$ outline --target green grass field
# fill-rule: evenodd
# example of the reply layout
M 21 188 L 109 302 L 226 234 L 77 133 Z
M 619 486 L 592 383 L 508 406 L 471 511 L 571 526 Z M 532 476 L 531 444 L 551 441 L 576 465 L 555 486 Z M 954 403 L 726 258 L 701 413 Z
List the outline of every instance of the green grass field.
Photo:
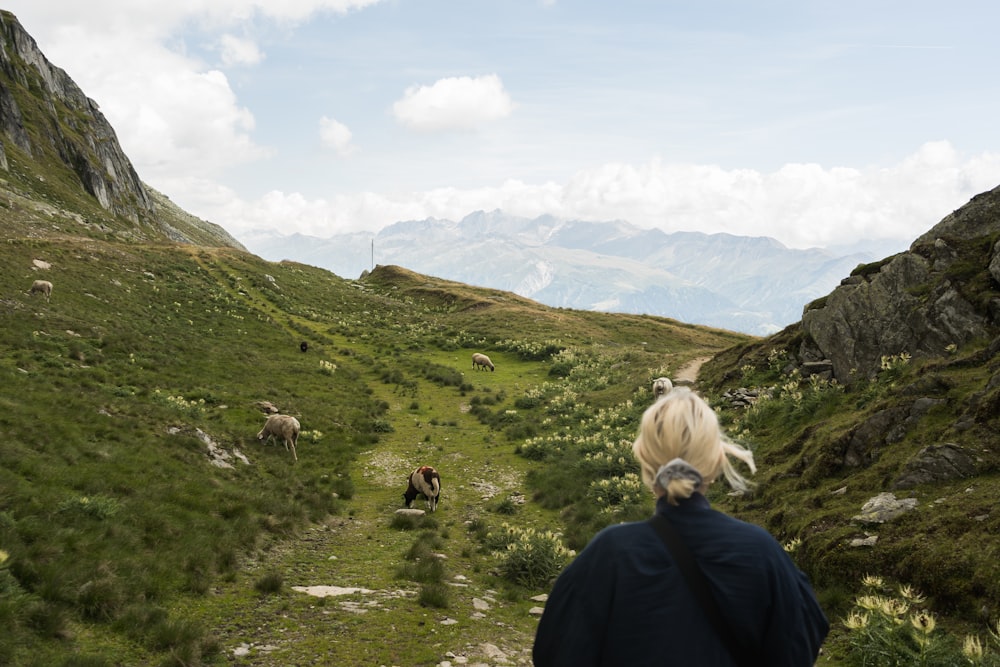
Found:
M 437 664 L 450 652 L 493 643 L 522 658 L 536 622 L 528 613 L 537 590 L 520 589 L 500 576 L 485 536 L 505 523 L 562 531 L 558 513 L 535 502 L 525 480 L 534 464 L 514 452 L 523 436 L 549 431 L 542 403 L 522 398 L 546 385 L 567 385 L 568 379 L 552 375 L 552 351 L 571 347 L 615 357 L 619 366 L 587 396 L 578 396 L 581 411 L 617 404 L 647 386 L 652 374 L 741 338 L 660 319 L 552 310 L 515 297 L 390 270 L 359 284 L 304 265 L 267 263 L 239 252 L 177 247 L 46 241 L 9 241 L 3 247 L 0 373 L 4 376 L 0 422 L 0 547 L 5 553 L 0 618 L 14 630 L 0 639 L 0 657 L 15 664 L 76 664 L 82 655 L 93 664 L 227 664 L 241 645 L 277 647 L 238 658 L 242 664 Z M 422 526 L 393 524 L 408 472 L 419 464 L 435 465 L 445 479 L 441 509 Z M 260 445 L 254 437 L 263 421 L 262 400 L 271 402 L 303 423 L 296 464 L 281 445 Z M 372 589 L 377 606 L 362 615 L 292 589 L 315 584 Z M 52 264 L 43 274 L 56 285 L 50 302 L 28 294 L 35 258 Z M 442 567 L 428 575 L 408 552 L 428 541 Z M 494 373 L 472 371 L 471 352 L 486 351 L 498 367 Z M 230 469 L 213 466 L 207 454 L 207 439 L 229 455 Z M 484 619 L 473 617 L 472 598 L 493 600 Z
M 912 491 L 924 510 L 880 529 L 878 550 L 847 547 L 862 532 L 850 518 L 919 447 L 950 437 L 952 420 L 940 407 L 874 465 L 846 471 L 832 457 L 853 426 L 921 387 L 982 412 L 997 393 L 973 394 L 993 373 L 975 349 L 955 352 L 952 361 L 894 365 L 876 380 L 850 388 L 788 380 L 779 373 L 782 336 L 766 341 L 657 318 L 551 309 L 511 295 L 382 267 L 362 281 L 349 281 L 303 264 L 266 262 L 242 252 L 184 246 L 22 239 L 0 245 L 0 624 L 0 663 L 16 665 L 436 665 L 444 661 L 529 663 L 539 596 L 562 565 L 605 524 L 648 516 L 653 500 L 639 482 L 629 448 L 654 377 L 673 376 L 693 358 L 716 356 L 703 370 L 702 387 L 711 401 L 730 383 L 770 388 L 772 399 L 747 412 L 716 403 L 726 428 L 755 449 L 761 469 L 755 494 L 740 499 L 717 491 L 710 500 L 720 509 L 760 524 L 795 548 L 794 558 L 812 578 L 834 626 L 820 665 L 854 665 L 865 652 L 843 624 L 866 574 L 919 588 L 937 619 L 944 663 L 960 654 L 958 638 L 969 632 L 987 637 L 997 588 L 995 473 Z M 438 467 L 444 481 L 440 511 L 422 518 L 397 516 L 408 473 L 419 464 Z M 267 401 L 302 423 L 297 463 L 281 444 L 257 442 Z M 50 301 L 26 291 L 38 276 L 56 285 Z M 473 370 L 472 351 L 490 354 L 497 372 Z M 298 589 L 336 586 L 340 594 L 320 598 Z M 988 470 L 997 454 L 984 444 L 980 459 Z

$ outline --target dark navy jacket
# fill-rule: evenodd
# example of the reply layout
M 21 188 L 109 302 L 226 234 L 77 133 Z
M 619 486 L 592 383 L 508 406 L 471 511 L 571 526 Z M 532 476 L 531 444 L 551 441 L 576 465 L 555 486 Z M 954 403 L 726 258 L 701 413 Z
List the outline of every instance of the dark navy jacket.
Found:
M 610 526 L 601 531 L 560 575 L 551 592 L 537 630 L 533 653 L 535 667 L 642 666 L 698 665 L 705 667 L 736 667 L 653 526 L 646 521 Z M 656 512 L 667 514 L 704 572 L 726 618 L 744 644 L 759 647 L 761 664 L 771 667 L 811 667 L 830 628 L 808 580 L 773 537 L 763 529 L 711 509 L 705 497 L 697 493 L 677 507 L 659 499 Z

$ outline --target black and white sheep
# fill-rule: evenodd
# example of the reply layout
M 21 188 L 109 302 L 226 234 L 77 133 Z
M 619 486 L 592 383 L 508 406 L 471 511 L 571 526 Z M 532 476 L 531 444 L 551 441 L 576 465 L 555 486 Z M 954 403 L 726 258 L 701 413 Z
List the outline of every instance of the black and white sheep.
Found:
M 480 369 L 485 371 L 488 367 L 490 371 L 495 371 L 495 367 L 493 363 L 487 355 L 480 353 L 472 353 L 472 367 L 475 371 Z
M 257 439 L 265 442 L 272 437 L 282 439 L 285 445 L 286 449 L 292 452 L 294 460 L 297 461 L 296 446 L 301 429 L 299 421 L 294 417 L 289 415 L 273 414 L 268 416 L 266 421 L 263 427 L 257 435 Z
M 35 280 L 32 285 L 29 291 L 30 294 L 34 294 L 39 293 L 44 295 L 47 301 L 49 300 L 52 292 L 53 286 L 50 281 L 42 280 Z
M 420 466 L 411 473 L 408 479 L 408 486 L 403 495 L 405 507 L 410 508 L 418 495 L 423 495 L 431 512 L 435 511 L 440 497 L 441 485 L 439 473 L 432 466 Z
M 652 390 L 654 400 L 657 400 L 669 393 L 673 387 L 671 380 L 665 377 L 659 377 L 653 381 Z

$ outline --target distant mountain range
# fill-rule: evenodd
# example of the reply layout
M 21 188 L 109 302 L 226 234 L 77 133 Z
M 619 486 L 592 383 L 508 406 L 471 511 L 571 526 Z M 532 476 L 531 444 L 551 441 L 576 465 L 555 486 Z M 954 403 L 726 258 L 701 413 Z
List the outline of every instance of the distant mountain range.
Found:
M 599 222 L 559 219 L 549 216 L 530 219 L 480 210 L 458 221 L 431 219 L 395 223 L 376 233 L 352 233 L 320 238 L 296 234 L 285 236 L 264 232 L 241 239 L 250 251 L 272 261 L 288 259 L 330 270 L 341 277 L 356 278 L 376 264 L 395 264 L 420 273 L 474 285 L 506 290 L 551 306 L 588 310 L 656 315 L 763 336 L 800 320 L 805 304 L 828 293 L 858 265 L 878 260 L 906 248 L 883 242 L 860 243 L 849 249 L 790 249 L 772 238 L 643 229 L 624 221 Z

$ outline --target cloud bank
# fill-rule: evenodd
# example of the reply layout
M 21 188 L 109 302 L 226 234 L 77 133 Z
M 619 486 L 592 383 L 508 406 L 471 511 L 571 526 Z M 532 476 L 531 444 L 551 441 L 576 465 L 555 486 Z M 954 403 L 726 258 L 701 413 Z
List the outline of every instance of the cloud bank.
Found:
M 444 188 L 393 196 L 371 192 L 337 195 L 328 199 L 309 200 L 296 193 L 271 192 L 259 200 L 242 202 L 233 197 L 222 209 L 207 202 L 199 209 L 239 237 L 266 229 L 323 237 L 351 231 L 375 231 L 395 221 L 434 218 L 457 220 L 474 211 L 500 209 L 509 214 L 533 218 L 547 213 L 565 219 L 606 220 L 622 219 L 645 228 L 774 237 L 789 247 L 799 248 L 851 244 L 864 239 L 912 241 L 974 195 L 997 186 L 1000 154 L 961 156 L 946 142 L 927 143 L 896 166 L 865 169 L 826 168 L 813 164 L 789 164 L 769 174 L 747 169 L 727 170 L 711 165 L 664 164 L 655 160 L 642 165 L 612 164 L 578 172 L 565 183 L 528 184 L 514 179 L 496 186 L 471 189 Z
M 270 146 L 258 131 L 255 113 L 264 114 L 244 92 L 246 81 L 278 60 L 266 47 L 295 41 L 295 28 L 324 13 L 347 17 L 380 3 L 376 0 L 180 0 L 169 4 L 147 0 L 98 0 L 85 4 L 43 0 L 10 0 L 9 5 L 53 63 L 63 67 L 104 110 L 141 177 L 192 213 L 219 224 L 241 239 L 264 230 L 325 236 L 351 231 L 372 232 L 396 221 L 432 217 L 457 220 L 477 210 L 495 210 L 526 217 L 548 214 L 566 219 L 623 220 L 648 228 L 772 236 L 792 248 L 849 244 L 864 239 L 912 240 L 976 194 L 1000 184 L 1000 153 L 960 153 L 951 142 L 916 140 L 909 155 L 876 166 L 844 167 L 796 161 L 768 170 L 671 161 L 651 153 L 618 160 L 614 149 L 591 161 L 586 140 L 562 144 L 566 155 L 553 155 L 553 163 L 586 165 L 573 170 L 541 167 L 530 178 L 522 168 L 548 145 L 553 130 L 585 115 L 607 120 L 588 136 L 630 139 L 632 115 L 617 116 L 634 90 L 615 95 L 617 81 L 598 78 L 597 88 L 562 89 L 553 97 L 531 98 L 527 83 L 537 76 L 496 68 L 517 85 L 512 96 L 499 74 L 448 76 L 463 60 L 411 68 L 403 81 L 393 67 L 377 111 L 349 109 L 346 99 L 364 99 L 371 81 L 349 91 L 331 89 L 314 116 L 301 143 L 324 148 L 321 167 L 351 169 L 381 148 L 381 157 L 367 164 L 370 174 L 408 159 L 400 171 L 427 169 L 429 152 L 445 146 L 453 151 L 440 160 L 451 171 L 435 174 L 436 182 L 447 183 L 474 159 L 497 169 L 463 187 L 428 187 L 402 192 L 389 178 L 375 186 L 345 187 L 334 177 L 308 195 L 298 184 L 269 190 L 244 186 L 237 180 L 256 166 L 268 183 L 267 164 L 279 151 L 292 150 L 276 140 Z M 568 113 L 545 105 L 545 101 L 566 98 L 574 105 Z M 596 107 L 606 92 L 615 100 L 611 107 Z M 299 64 L 293 62 L 275 76 L 285 75 Z M 405 143 L 422 136 L 424 144 Z

